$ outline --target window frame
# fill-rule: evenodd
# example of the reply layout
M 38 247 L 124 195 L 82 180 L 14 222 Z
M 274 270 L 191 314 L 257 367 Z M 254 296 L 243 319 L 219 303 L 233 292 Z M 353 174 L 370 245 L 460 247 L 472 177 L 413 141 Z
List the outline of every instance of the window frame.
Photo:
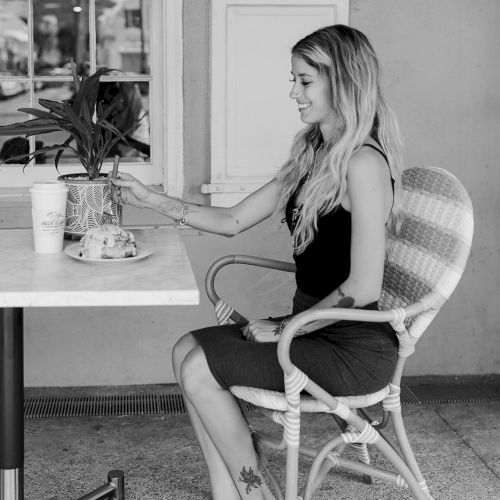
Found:
M 166 191 L 173 196 L 181 196 L 184 188 L 183 163 L 183 87 L 182 83 L 183 67 L 183 0 L 151 0 L 150 75 L 128 78 L 135 81 L 149 81 L 150 89 L 150 125 L 151 157 L 149 163 L 122 163 L 121 170 L 135 175 L 145 184 L 166 186 Z M 59 175 L 54 165 L 28 165 L 25 169 L 20 165 L 0 165 L 0 195 L 13 193 L 26 194 L 29 187 L 35 180 L 53 179 Z M 30 34 L 28 51 L 29 65 L 32 68 L 33 40 L 33 15 L 32 0 L 29 0 L 28 29 Z M 34 99 L 33 82 L 40 78 L 29 75 L 26 77 L 8 77 L 4 79 L 30 82 L 30 107 L 40 107 Z M 95 67 L 96 50 L 95 35 L 95 22 L 90 23 L 91 37 L 90 53 L 92 67 Z M 64 165 L 64 155 L 59 170 L 63 174 L 83 171 L 76 165 Z M 90 20 L 95 19 L 94 2 L 90 1 Z M 106 172 L 112 168 L 112 161 L 104 163 L 102 171 Z M 112 76 L 101 80 L 113 80 Z

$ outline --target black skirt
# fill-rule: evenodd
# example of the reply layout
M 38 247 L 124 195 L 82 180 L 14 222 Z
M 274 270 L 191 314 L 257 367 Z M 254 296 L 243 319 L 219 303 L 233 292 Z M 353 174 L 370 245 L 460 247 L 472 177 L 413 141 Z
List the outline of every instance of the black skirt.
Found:
M 389 323 L 379 323 L 344 321 L 339 321 L 334 324 L 306 335 L 295 338 L 291 344 L 290 357 L 293 364 L 329 393 L 336 396 L 363 395 L 382 389 L 391 379 L 396 365 L 398 344 L 395 332 Z M 225 389 L 237 385 L 248 386 L 284 392 L 283 372 L 277 359 L 277 342 L 261 343 L 246 340 L 241 333 L 241 325 L 233 324 L 205 328 L 191 332 L 204 351 L 211 372 L 219 384 Z M 312 306 L 318 299 L 304 294 L 297 290 L 293 302 L 293 315 Z M 362 309 L 376 309 L 378 304 L 372 303 Z

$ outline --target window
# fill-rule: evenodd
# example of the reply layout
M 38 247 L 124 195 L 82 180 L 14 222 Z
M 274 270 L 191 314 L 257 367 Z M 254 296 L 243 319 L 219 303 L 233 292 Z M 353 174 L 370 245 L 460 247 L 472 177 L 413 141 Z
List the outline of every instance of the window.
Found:
M 0 125 L 28 119 L 28 115 L 16 110 L 28 107 L 41 108 L 38 99 L 60 100 L 72 98 L 71 59 L 75 62 L 80 73 L 93 73 L 97 68 L 106 67 L 118 70 L 101 78 L 100 95 L 104 103 L 122 95 L 130 104 L 114 112 L 113 119 L 118 127 L 128 121 L 130 113 L 150 112 L 126 143 L 122 143 L 109 155 L 119 154 L 121 158 L 121 169 L 132 173 L 146 183 L 168 185 L 173 195 L 182 192 L 182 0 L 0 0 Z M 9 158 L 40 145 L 56 144 L 60 138 L 56 133 L 32 137 L 28 141 L 23 137 L 0 137 L 0 188 L 29 186 L 35 180 L 54 177 L 57 173 L 54 167 L 52 153 L 33 162 L 23 170 L 22 163 L 9 162 Z M 76 158 L 65 152 L 60 163 L 60 173 L 68 173 L 81 171 Z

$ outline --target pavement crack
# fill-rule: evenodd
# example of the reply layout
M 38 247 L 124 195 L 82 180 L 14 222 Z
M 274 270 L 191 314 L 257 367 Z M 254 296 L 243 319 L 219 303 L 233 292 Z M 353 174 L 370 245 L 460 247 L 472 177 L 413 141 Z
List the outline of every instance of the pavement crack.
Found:
M 498 480 L 500 480 L 500 476 L 484 459 L 481 455 L 479 455 L 469 442 L 467 442 L 442 414 L 441 414 L 437 408 L 435 408 L 435 411 L 438 416 L 443 422 L 470 450 L 484 465 Z

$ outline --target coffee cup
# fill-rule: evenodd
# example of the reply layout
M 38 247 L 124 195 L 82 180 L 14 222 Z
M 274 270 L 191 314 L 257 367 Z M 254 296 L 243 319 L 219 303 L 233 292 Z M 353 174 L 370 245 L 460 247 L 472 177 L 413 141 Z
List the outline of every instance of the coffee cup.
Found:
M 64 181 L 53 180 L 55 181 L 35 181 L 30 189 L 31 196 L 34 245 L 35 252 L 40 253 L 56 253 L 62 251 L 63 247 L 66 207 L 67 187 Z

